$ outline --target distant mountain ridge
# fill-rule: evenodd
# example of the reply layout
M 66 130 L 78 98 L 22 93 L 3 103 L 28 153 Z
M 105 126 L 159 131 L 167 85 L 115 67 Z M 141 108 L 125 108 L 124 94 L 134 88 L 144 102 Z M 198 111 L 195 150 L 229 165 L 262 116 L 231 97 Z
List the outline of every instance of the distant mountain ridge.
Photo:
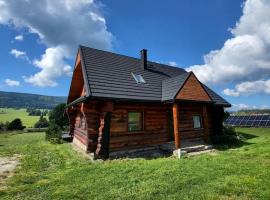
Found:
M 50 96 L 34 94 L 25 93 L 9 92 L 0 91 L 0 107 L 19 108 L 33 108 L 46 109 L 50 109 L 61 103 L 66 103 L 66 101 L 67 97 L 59 96 Z

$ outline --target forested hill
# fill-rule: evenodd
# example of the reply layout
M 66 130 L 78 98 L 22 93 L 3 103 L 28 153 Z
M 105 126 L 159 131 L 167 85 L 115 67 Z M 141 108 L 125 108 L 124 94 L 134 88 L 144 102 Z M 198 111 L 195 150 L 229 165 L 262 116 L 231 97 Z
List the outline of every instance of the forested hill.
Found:
M 230 112 L 231 114 L 240 115 L 244 115 L 259 114 L 270 114 L 270 109 L 250 109 L 248 110 L 241 110 Z
M 6 92 L 0 91 L 0 109 L 1 107 L 18 108 L 32 108 L 49 109 L 53 108 L 56 105 L 60 103 L 65 103 L 66 101 L 66 97 L 61 97 L 49 96 L 33 94 L 24 93 Z

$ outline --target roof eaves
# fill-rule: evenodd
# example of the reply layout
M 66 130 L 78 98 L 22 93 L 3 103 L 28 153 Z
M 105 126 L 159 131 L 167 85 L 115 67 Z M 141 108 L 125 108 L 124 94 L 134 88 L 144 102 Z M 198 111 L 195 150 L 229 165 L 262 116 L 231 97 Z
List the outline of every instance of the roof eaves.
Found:
M 87 96 L 83 96 L 81 97 L 80 97 L 76 99 L 72 102 L 67 105 L 66 107 L 68 107 L 76 105 L 83 102 L 87 99 L 89 98 Z
M 84 55 L 82 50 L 82 46 L 80 44 L 79 48 L 79 52 L 81 59 L 81 64 L 83 76 L 85 85 L 86 85 L 86 92 L 87 96 L 91 96 L 92 94 L 90 86 L 90 83 L 88 79 L 85 65 L 85 60 Z
M 220 96 L 215 92 L 211 89 L 202 83 L 201 83 L 203 87 L 209 96 L 210 96 L 214 103 L 214 105 L 217 105 L 227 107 L 231 107 L 232 105 L 230 103 Z M 209 92 L 212 92 L 213 93 L 223 101 L 224 102 L 219 102 L 214 100 L 214 99 Z
M 232 105 L 225 100 L 226 102 L 227 103 L 222 103 L 214 102 L 215 105 L 227 107 L 231 107 Z

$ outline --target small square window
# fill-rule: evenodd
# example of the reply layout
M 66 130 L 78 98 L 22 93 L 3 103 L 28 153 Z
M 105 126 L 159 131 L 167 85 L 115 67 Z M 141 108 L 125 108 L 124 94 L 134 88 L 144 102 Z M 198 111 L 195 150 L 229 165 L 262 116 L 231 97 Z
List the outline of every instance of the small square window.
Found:
M 146 83 L 143 77 L 141 76 L 143 75 L 139 75 L 137 74 L 131 73 L 133 77 L 138 84 L 142 84 Z
M 193 117 L 193 121 L 194 127 L 195 129 L 202 128 L 201 120 L 201 116 L 200 115 L 196 115 L 194 116 Z
M 142 129 L 142 113 L 140 112 L 129 112 L 128 115 L 128 130 L 129 132 L 134 131 L 141 131 Z

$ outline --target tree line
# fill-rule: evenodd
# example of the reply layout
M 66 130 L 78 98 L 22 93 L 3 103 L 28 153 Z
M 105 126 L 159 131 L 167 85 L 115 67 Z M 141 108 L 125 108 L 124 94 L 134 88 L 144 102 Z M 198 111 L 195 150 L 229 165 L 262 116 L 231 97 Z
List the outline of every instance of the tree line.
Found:
M 33 94 L 23 93 L 10 92 L 6 92 L 0 91 L 0 107 L 3 108 L 13 108 L 17 109 L 22 108 L 26 108 L 45 109 L 50 109 L 54 108 L 58 104 L 66 102 L 66 97 L 61 97 L 49 96 Z
M 46 139 L 51 140 L 59 140 L 61 139 L 61 135 L 63 130 L 68 128 L 69 122 L 67 115 L 65 113 L 66 104 L 62 103 L 64 104 L 60 104 L 55 107 L 50 111 L 46 110 L 48 112 L 46 113 L 40 111 L 41 110 L 32 109 L 28 109 L 28 113 L 33 113 L 34 111 L 34 114 L 40 116 L 39 120 L 35 123 L 34 128 L 48 128 L 46 132 Z M 6 131 L 21 130 L 25 129 L 25 127 L 22 123 L 21 118 L 17 118 L 13 120 L 14 121 L 4 123 L 0 122 L 0 131 Z M 47 120 L 45 116 L 47 113 L 48 115 L 49 120 Z

